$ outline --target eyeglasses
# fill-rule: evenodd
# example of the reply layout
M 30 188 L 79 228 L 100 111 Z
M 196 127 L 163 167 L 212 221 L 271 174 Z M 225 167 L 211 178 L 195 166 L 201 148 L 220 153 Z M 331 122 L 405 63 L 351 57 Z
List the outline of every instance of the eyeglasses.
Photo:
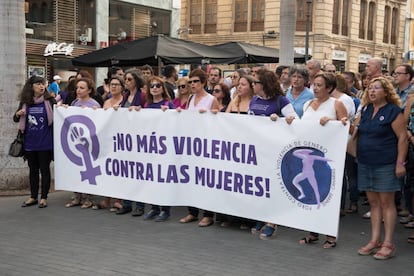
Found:
M 186 85 L 178 85 L 177 87 L 180 89 L 185 89 L 186 87 Z
M 121 86 L 121 84 L 119 83 L 111 83 L 110 86 L 113 87 Z
M 150 88 L 160 88 L 163 86 L 159 83 L 152 83 L 150 86 Z
M 189 84 L 201 82 L 201 80 L 199 79 L 195 79 L 193 80 L 189 80 L 188 83 Z
M 394 76 L 399 76 L 405 74 L 409 74 L 405 72 L 395 72 L 391 75 Z
M 215 89 L 214 88 L 213 93 L 219 93 L 223 91 L 219 89 Z

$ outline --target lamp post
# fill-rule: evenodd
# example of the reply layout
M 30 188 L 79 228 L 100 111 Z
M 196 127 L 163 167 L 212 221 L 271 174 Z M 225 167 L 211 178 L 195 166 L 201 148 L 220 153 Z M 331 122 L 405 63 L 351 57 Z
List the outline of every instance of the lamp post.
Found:
M 312 0 L 306 0 L 306 26 L 305 43 L 305 63 L 309 58 L 309 51 L 308 53 L 309 45 L 309 40 L 310 22 L 310 18 L 311 12 L 310 7 L 311 9 Z

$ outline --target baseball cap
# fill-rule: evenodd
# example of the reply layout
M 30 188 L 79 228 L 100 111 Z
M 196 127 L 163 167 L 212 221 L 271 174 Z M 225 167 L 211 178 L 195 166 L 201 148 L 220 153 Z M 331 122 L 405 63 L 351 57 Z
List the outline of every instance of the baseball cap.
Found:
M 53 80 L 61 80 L 61 77 L 59 75 L 55 75 L 53 78 Z

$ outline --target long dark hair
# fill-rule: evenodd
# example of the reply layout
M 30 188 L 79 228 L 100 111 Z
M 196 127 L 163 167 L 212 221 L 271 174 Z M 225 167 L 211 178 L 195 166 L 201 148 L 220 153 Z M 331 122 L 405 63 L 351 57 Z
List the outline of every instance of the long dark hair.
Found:
M 46 84 L 46 82 L 44 78 L 39 76 L 31 76 L 26 82 L 19 96 L 19 98 L 20 102 L 27 105 L 31 105 L 34 104 L 34 95 L 33 84 L 38 83 Z M 45 88 L 44 95 L 44 99 L 47 100 L 54 97 L 47 91 L 46 86 Z

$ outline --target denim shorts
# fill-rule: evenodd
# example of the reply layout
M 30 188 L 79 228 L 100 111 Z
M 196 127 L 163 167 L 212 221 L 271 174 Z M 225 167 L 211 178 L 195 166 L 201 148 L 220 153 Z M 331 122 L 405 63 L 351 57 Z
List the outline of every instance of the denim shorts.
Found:
M 358 163 L 358 188 L 360 191 L 387 192 L 400 191 L 401 187 L 399 179 L 395 176 L 395 164 L 374 166 Z

